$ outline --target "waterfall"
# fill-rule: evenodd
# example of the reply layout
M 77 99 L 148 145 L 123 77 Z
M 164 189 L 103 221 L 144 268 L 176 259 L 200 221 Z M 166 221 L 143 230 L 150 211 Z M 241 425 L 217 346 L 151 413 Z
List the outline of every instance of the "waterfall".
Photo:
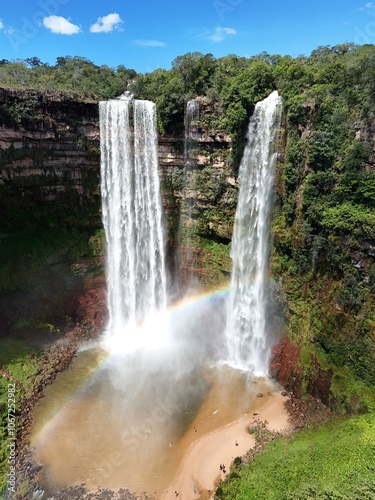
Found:
M 195 186 L 195 169 L 197 162 L 197 147 L 199 136 L 198 128 L 199 120 L 199 100 L 193 99 L 187 102 L 186 110 L 185 125 L 184 156 L 183 197 L 181 205 L 180 228 L 180 245 L 181 245 L 179 258 L 180 264 L 180 279 L 187 285 L 191 279 L 191 270 L 194 266 L 194 258 L 192 250 L 192 238 L 194 231 L 194 213 L 196 193 Z
M 233 233 L 231 255 L 233 263 L 230 295 L 228 301 L 226 335 L 229 358 L 230 363 L 243 369 L 250 370 L 259 375 L 267 374 L 271 346 L 266 331 L 266 285 L 268 258 L 269 226 L 269 216 L 272 194 L 273 174 L 276 157 L 276 145 L 277 131 L 280 123 L 281 99 L 276 91 L 264 100 L 257 103 L 249 124 L 247 141 L 239 172 L 239 194 Z
M 193 99 L 187 102 L 186 112 L 185 127 L 185 139 L 184 154 L 185 168 L 188 169 L 195 165 L 196 159 L 196 146 L 199 136 L 198 130 L 199 118 L 199 100 Z
M 166 281 L 164 236 L 162 226 L 162 212 L 158 170 L 156 119 L 156 108 L 154 103 L 148 101 L 134 100 L 130 97 L 122 97 L 119 99 L 101 102 L 99 106 L 100 121 L 102 217 L 106 236 L 107 252 L 106 266 L 107 274 L 109 320 L 108 330 L 110 334 L 121 332 L 128 325 L 137 325 L 149 315 L 166 305 Z
M 195 99 L 188 101 L 186 109 L 185 130 L 184 153 L 184 168 L 185 172 L 184 193 L 184 197 L 186 205 L 186 216 L 188 220 L 188 224 L 191 225 L 195 200 L 194 168 L 197 163 L 197 147 L 199 135 L 198 129 L 199 117 L 199 102 Z

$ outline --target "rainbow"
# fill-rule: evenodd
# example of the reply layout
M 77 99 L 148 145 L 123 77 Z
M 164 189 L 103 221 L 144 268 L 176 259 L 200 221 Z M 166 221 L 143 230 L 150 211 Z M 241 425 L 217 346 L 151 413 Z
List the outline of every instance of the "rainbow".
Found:
M 194 308 L 197 304 L 211 301 L 213 299 L 225 299 L 229 293 L 230 289 L 230 283 L 226 283 L 218 287 L 203 291 L 198 292 L 194 294 L 187 295 L 178 301 L 169 305 L 166 311 L 173 315 L 181 311 L 188 310 Z
M 115 357 L 122 353 L 122 351 L 111 345 L 109 334 L 107 337 L 108 343 L 105 336 L 97 342 L 83 346 L 79 351 L 81 353 L 95 349 L 100 349 L 100 353 L 91 361 L 89 369 L 80 371 L 80 380 L 75 389 L 64 397 L 60 398 L 58 407 L 47 407 L 40 410 L 46 416 L 40 420 L 45 421 L 41 428 L 35 430 L 31 438 L 32 443 L 40 442 L 47 438 L 50 431 L 55 428 L 64 420 L 67 409 L 67 403 L 73 400 L 78 400 L 81 394 L 82 396 L 99 372 L 109 366 Z M 225 300 L 229 293 L 230 289 L 230 283 L 226 283 L 219 287 L 213 288 L 184 296 L 183 298 L 172 303 L 161 314 L 164 321 L 172 321 L 189 312 L 193 313 L 195 309 L 201 305 L 209 304 L 216 300 Z M 69 370 L 74 369 L 74 363 L 77 363 L 77 358 L 71 367 L 59 376 L 69 376 Z M 154 326 L 154 318 L 152 318 L 150 323 Z M 143 330 L 144 324 L 139 328 L 139 332 Z M 147 336 L 147 342 L 150 342 L 150 336 Z M 155 346 L 156 348 L 160 345 L 156 342 Z M 52 386 L 46 390 L 53 390 Z M 155 332 L 153 327 L 151 334 Z M 59 377 L 54 383 L 58 383 Z M 153 335 L 154 338 L 158 336 Z

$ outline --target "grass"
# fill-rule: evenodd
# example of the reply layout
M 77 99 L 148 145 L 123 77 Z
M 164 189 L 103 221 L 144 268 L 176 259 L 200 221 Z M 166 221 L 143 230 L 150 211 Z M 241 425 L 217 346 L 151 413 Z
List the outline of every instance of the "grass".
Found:
M 205 277 L 202 281 L 204 285 L 210 286 L 215 285 L 220 285 L 226 283 L 229 279 L 232 267 L 232 261 L 230 257 L 230 246 L 225 244 L 206 239 L 202 237 L 196 237 L 197 242 L 201 252 L 198 259 L 200 268 L 205 273 Z
M 335 421 L 318 429 L 302 431 L 290 437 L 272 441 L 264 452 L 247 466 L 237 466 L 232 472 L 232 479 L 224 482 L 219 488 L 216 494 L 216 499 L 257 500 L 332 499 L 375 499 L 375 414 L 371 413 L 343 420 Z
M 0 281 L 2 290 L 12 290 L 21 289 L 27 287 L 32 275 L 39 276 L 43 274 L 48 266 L 57 262 L 66 261 L 70 259 L 76 259 L 86 254 L 90 255 L 87 242 L 92 233 L 82 230 L 82 231 L 57 228 L 54 228 L 43 231 L 13 233 L 5 236 L 0 243 Z
M 16 415 L 19 415 L 19 406 L 20 402 L 29 392 L 33 384 L 34 379 L 39 370 L 40 362 L 35 351 L 24 342 L 12 339 L 5 339 L 0 341 L 0 367 L 5 374 L 0 375 L 0 417 L 1 421 L 0 434 L 0 495 L 6 484 L 8 468 L 8 453 L 7 446 L 8 431 L 7 427 L 8 421 L 8 383 L 15 384 L 16 390 L 15 398 L 16 400 Z

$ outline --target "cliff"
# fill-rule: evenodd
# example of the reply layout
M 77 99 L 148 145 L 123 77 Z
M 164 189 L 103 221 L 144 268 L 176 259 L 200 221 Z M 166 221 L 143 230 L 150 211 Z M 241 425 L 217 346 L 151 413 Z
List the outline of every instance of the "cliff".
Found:
M 374 273 L 375 241 L 373 218 L 374 194 L 374 122 L 371 114 L 331 99 L 329 86 L 325 100 L 346 118 L 338 122 L 324 112 L 320 94 L 313 97 L 306 92 L 285 100 L 275 187 L 276 200 L 272 218 L 272 282 L 274 302 L 269 311 L 271 329 L 282 339 L 276 346 L 271 366 L 272 375 L 299 396 L 310 393 L 340 411 L 360 411 L 373 405 L 372 386 L 375 380 L 374 313 Z M 101 321 L 105 315 L 105 282 L 103 276 L 103 250 L 100 212 L 98 104 L 58 92 L 47 93 L 1 89 L 0 94 L 0 206 L 3 217 L 0 231 L 1 283 L 0 296 L 1 324 L 3 331 L 34 325 L 64 324 L 67 318 Z M 188 175 L 184 174 L 186 155 L 184 137 L 160 135 L 159 140 L 159 165 L 164 209 L 167 225 L 168 263 L 172 279 L 188 284 L 190 279 L 198 278 L 203 285 L 216 285 L 228 279 L 231 267 L 229 248 L 237 199 L 237 173 L 230 156 L 232 144 L 230 137 L 211 126 L 201 126 Z M 200 97 L 201 124 L 212 123 L 207 97 Z
M 100 226 L 100 167 L 98 107 L 96 102 L 86 101 L 57 91 L 49 93 L 10 89 L 0 89 L 0 176 L 2 192 L 1 207 L 3 214 L 9 214 L 8 223 L 14 224 L 15 211 L 22 205 L 23 212 L 38 207 L 38 213 L 42 205 L 50 217 L 58 218 L 58 211 L 76 204 L 76 214 L 83 225 Z M 228 187 L 235 186 L 236 182 L 227 160 L 230 139 L 224 135 L 211 136 L 201 129 L 193 177 L 190 181 L 197 204 L 195 218 L 200 220 L 200 228 L 203 233 L 221 236 L 229 241 L 231 237 L 231 226 L 224 223 L 225 216 L 209 223 L 204 215 L 204 211 L 217 209 L 217 202 Z M 184 165 L 184 139 L 161 136 L 159 140 L 159 162 L 161 179 L 164 184 L 163 201 L 168 219 L 173 219 L 173 213 L 180 208 L 184 185 L 183 175 Z M 228 205 L 222 204 L 222 209 L 232 211 L 235 206 L 235 191 Z M 67 223 L 67 219 L 58 219 L 62 225 Z
M 64 316 L 97 318 L 105 312 L 104 281 L 96 277 L 103 269 L 100 197 L 100 165 L 98 104 L 94 102 L 60 92 L 41 92 L 29 90 L 0 89 L 0 207 L 2 215 L 0 234 L 0 253 L 2 257 L 0 294 L 1 324 L 5 330 L 18 325 L 43 324 L 60 323 Z M 227 136 L 210 136 L 205 130 L 201 130 L 193 168 L 187 185 L 184 179 L 184 138 L 160 136 L 159 141 L 159 165 L 165 218 L 167 222 L 169 267 L 173 276 L 177 265 L 184 268 L 186 274 L 194 273 L 208 283 L 228 277 L 229 256 L 219 257 L 213 276 L 209 266 L 210 250 L 197 252 L 198 263 L 185 263 L 176 261 L 177 248 L 181 245 L 180 212 L 187 214 L 183 200 L 187 189 L 194 200 L 195 209 L 187 225 L 194 226 L 194 236 L 229 242 L 231 237 L 232 223 L 236 202 L 236 182 L 227 160 L 230 143 Z M 98 304 L 98 311 L 93 310 L 96 296 Z M 195 240 L 193 246 L 199 246 Z
M 40 225 L 41 216 L 55 224 L 65 225 L 78 216 L 82 225 L 97 225 L 99 220 L 98 214 L 99 198 L 98 184 L 99 180 L 98 161 L 99 150 L 98 143 L 99 137 L 97 111 L 97 104 L 93 102 L 84 102 L 71 95 L 67 96 L 60 92 L 43 93 L 35 91 L 20 91 L 12 89 L 0 89 L 0 171 L 1 193 L 0 207 L 4 217 L 2 232 L 11 231 L 16 226 L 18 230 L 27 230 Z

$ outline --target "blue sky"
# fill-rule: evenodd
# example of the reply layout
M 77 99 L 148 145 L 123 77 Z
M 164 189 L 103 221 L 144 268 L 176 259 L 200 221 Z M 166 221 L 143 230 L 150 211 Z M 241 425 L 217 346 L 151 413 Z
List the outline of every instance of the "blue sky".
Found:
M 84 56 L 98 65 L 105 64 L 115 67 L 121 64 L 140 72 L 148 72 L 160 67 L 169 69 L 174 58 L 187 52 L 211 53 L 216 57 L 232 54 L 250 56 L 266 51 L 272 54 L 307 55 L 320 45 L 333 45 L 344 42 L 375 43 L 375 1 L 357 0 L 203 0 L 131 0 L 0 0 L 0 59 L 14 60 L 37 56 L 44 62 L 54 64 L 58 56 Z

